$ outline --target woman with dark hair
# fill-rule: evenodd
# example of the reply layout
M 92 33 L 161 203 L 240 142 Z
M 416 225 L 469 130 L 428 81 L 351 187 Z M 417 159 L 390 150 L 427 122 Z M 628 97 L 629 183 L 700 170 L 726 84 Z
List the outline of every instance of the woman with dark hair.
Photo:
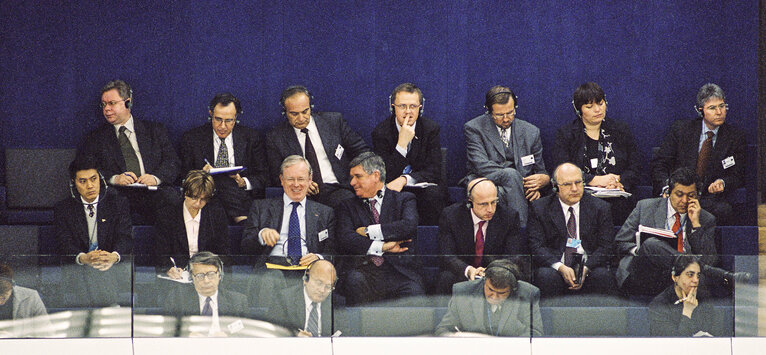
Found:
M 671 277 L 674 283 L 653 299 L 649 306 L 650 318 L 650 336 L 672 336 L 677 337 L 700 336 L 723 336 L 723 332 L 721 320 L 712 306 L 699 297 L 698 290 L 701 267 L 697 258 L 693 255 L 683 254 L 675 258 Z
M 612 118 L 607 119 L 607 105 L 604 92 L 599 85 L 593 82 L 588 82 L 575 89 L 572 102 L 577 118 L 558 129 L 552 155 L 554 167 L 568 161 L 582 169 L 584 183 L 588 186 L 607 188 L 615 188 L 632 193 L 640 179 L 641 159 L 637 153 L 634 138 L 626 124 Z M 635 199 L 632 195 L 630 198 L 613 198 L 607 199 L 611 206 L 614 225 L 621 225 L 635 206 Z

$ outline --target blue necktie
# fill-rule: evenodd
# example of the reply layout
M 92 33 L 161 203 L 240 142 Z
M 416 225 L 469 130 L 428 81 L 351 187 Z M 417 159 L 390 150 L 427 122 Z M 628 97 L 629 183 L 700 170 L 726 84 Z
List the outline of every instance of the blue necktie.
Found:
M 293 207 L 290 216 L 288 228 L 288 256 L 292 264 L 297 265 L 302 255 L 301 248 L 301 238 L 299 218 L 298 219 L 297 208 L 300 204 L 299 202 L 291 202 Z

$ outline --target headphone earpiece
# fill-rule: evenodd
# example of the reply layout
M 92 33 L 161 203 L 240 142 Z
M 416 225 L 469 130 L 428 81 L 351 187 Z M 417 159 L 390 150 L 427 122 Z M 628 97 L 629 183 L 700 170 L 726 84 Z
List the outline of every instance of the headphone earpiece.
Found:
M 125 99 L 124 103 L 126 108 L 129 109 L 131 109 L 133 105 L 133 93 L 132 88 L 129 88 L 129 94 L 127 99 Z
M 426 101 L 425 97 L 421 97 L 420 107 L 419 112 L 419 117 L 423 115 L 424 109 L 424 102 Z M 388 98 L 389 106 L 389 111 L 392 115 L 394 112 L 394 107 L 391 94 Z
M 100 171 L 98 171 L 98 173 L 100 181 L 101 188 L 99 192 L 99 196 L 103 196 L 105 195 L 107 190 L 108 190 L 108 185 L 105 180 L 104 177 Z M 71 197 L 76 199 L 76 196 L 79 195 L 79 192 L 76 192 L 76 188 L 74 178 L 71 178 L 69 182 L 70 193 Z
M 697 113 L 698 117 L 703 117 L 703 112 L 702 108 L 696 105 L 694 107 L 695 112 Z

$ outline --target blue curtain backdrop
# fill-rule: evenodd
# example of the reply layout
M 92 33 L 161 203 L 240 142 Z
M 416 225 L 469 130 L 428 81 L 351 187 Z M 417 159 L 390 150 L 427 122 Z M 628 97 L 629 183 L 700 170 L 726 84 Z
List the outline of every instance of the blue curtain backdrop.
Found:
M 731 106 L 728 121 L 746 131 L 748 143 L 756 144 L 758 11 L 757 1 L 401 1 L 237 1 L 233 2 L 157 1 L 29 1 L 7 0 L 0 2 L 0 148 L 73 148 L 85 133 L 104 122 L 97 105 L 99 88 L 112 78 L 122 78 L 134 86 L 134 117 L 165 123 L 174 141 L 187 129 L 205 122 L 207 103 L 216 92 L 231 91 L 244 102 L 242 122 L 265 133 L 279 120 L 278 93 L 289 84 L 304 84 L 314 93 L 316 110 L 340 112 L 369 143 L 371 129 L 388 114 L 388 95 L 397 84 L 407 81 L 420 85 L 426 97 L 425 114 L 442 124 L 442 143 L 450 152 L 449 182 L 453 184 L 465 173 L 465 155 L 462 125 L 482 111 L 483 95 L 492 84 L 508 84 L 519 96 L 518 116 L 540 127 L 546 151 L 551 146 L 556 127 L 575 117 L 570 103 L 573 90 L 584 81 L 596 81 L 606 90 L 610 116 L 629 122 L 647 162 L 651 147 L 658 145 L 673 119 L 694 117 L 693 107 L 697 89 L 707 81 L 722 85 Z

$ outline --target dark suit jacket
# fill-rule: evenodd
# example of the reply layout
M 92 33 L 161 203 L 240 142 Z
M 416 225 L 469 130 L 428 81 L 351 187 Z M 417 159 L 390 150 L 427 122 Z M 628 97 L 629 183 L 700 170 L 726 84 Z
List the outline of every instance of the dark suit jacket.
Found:
M 633 187 L 639 184 L 641 180 L 642 160 L 638 154 L 633 136 L 628 126 L 621 121 L 610 118 L 602 122 L 602 129 L 613 138 L 613 143 L 612 147 L 616 161 L 613 171 L 608 169 L 606 173 L 612 173 L 620 175 L 620 181 L 627 191 L 632 191 Z M 590 162 L 585 159 L 586 136 L 584 132 L 584 125 L 579 117 L 569 123 L 561 127 L 557 131 L 552 154 L 552 169 L 565 162 L 570 162 L 581 168 L 585 166 L 590 166 Z M 583 179 L 586 183 L 593 179 L 594 174 L 584 174 Z
M 97 207 L 97 237 L 99 249 L 111 252 L 117 252 L 121 255 L 127 255 L 132 254 L 132 232 L 128 201 L 113 189 L 109 188 L 106 192 L 100 195 Z M 79 195 L 74 198 L 67 198 L 57 203 L 54 208 L 54 220 L 58 245 L 57 249 L 60 255 L 76 255 L 81 252 L 87 253 L 89 248 L 89 237 L 86 216 Z
M 162 208 L 157 214 L 164 218 L 158 218 L 155 225 L 154 250 L 158 258 L 158 266 L 163 266 L 166 270 L 172 266 L 168 256 L 174 257 L 177 267 L 184 268 L 189 259 L 189 248 L 183 214 L 183 198 Z M 226 214 L 220 205 L 211 200 L 201 211 L 201 217 L 198 235 L 198 251 L 209 251 L 219 255 L 227 255 L 231 253 L 229 246 L 228 227 Z
M 560 204 L 558 194 L 553 194 L 531 202 L 527 231 L 529 239 L 530 249 L 537 267 L 547 267 L 559 261 L 565 250 L 567 236 L 566 217 Z M 614 246 L 614 229 L 608 203 L 585 193 L 580 201 L 578 226 L 583 248 L 587 254 L 586 266 L 590 269 L 601 266 L 613 256 Z
M 680 167 L 689 167 L 696 169 L 699 141 L 702 130 L 702 117 L 694 120 L 681 120 L 674 122 L 654 157 L 651 165 L 653 189 L 655 194 L 659 195 L 660 191 L 667 183 L 667 179 L 674 170 Z M 727 195 L 743 185 L 745 162 L 745 149 L 747 143 L 743 134 L 737 129 L 726 122 L 719 129 L 717 136 L 702 185 L 696 188 L 706 194 L 709 184 L 720 178 L 725 181 L 725 190 L 721 195 Z M 729 157 L 734 157 L 735 165 L 724 170 L 722 161 Z
M 234 150 L 234 160 L 236 164 L 247 169 L 239 175 L 248 179 L 252 186 L 252 193 L 254 198 L 262 198 L 268 182 L 268 167 L 265 160 L 264 144 L 257 130 L 237 124 L 232 131 Z M 182 173 L 181 179 L 189 170 L 200 169 L 206 164 L 205 159 L 211 163 L 215 162 L 216 157 L 213 140 L 214 131 L 211 124 L 209 123 L 192 129 L 184 133 L 181 140 L 181 148 L 180 152 Z M 223 178 L 231 180 L 226 174 L 216 175 L 216 188 L 220 194 L 223 187 L 231 187 L 231 185 L 218 183 Z M 235 183 L 233 188 L 238 188 Z
M 315 123 L 322 141 L 322 145 L 327 155 L 335 175 L 342 187 L 347 188 L 350 180 L 348 175 L 350 169 L 349 164 L 352 159 L 362 152 L 369 151 L 369 148 L 359 135 L 350 128 L 340 113 L 334 112 L 313 113 L 311 118 Z M 271 130 L 266 137 L 266 147 L 271 181 L 274 186 L 279 186 L 280 165 L 285 158 L 290 155 L 297 155 L 304 156 L 303 151 L 293 128 L 286 119 Z M 335 155 L 338 144 L 344 148 L 344 152 L 339 160 Z
M 168 137 L 165 127 L 160 123 L 138 120 L 133 118 L 136 137 L 144 166 L 145 173 L 153 175 L 160 179 L 163 184 L 174 184 L 179 172 L 179 161 L 175 151 Z M 105 124 L 90 133 L 84 138 L 79 150 L 79 154 L 87 154 L 95 157 L 99 170 L 108 181 L 113 175 L 124 173 L 127 169 L 114 128 L 111 124 Z
M 303 291 L 304 287 L 302 283 L 301 284 L 288 288 L 279 291 L 273 299 L 273 303 L 270 308 L 274 323 L 281 325 L 293 331 L 300 329 L 305 329 L 306 317 L 305 310 L 306 304 Z M 333 334 L 333 323 L 332 294 L 321 303 L 321 312 L 320 316 L 321 324 L 321 336 L 329 336 Z
M 396 149 L 399 134 L 396 127 L 396 117 L 392 115 L 376 126 L 372 133 L 373 151 L 382 157 L 386 165 L 387 177 L 387 183 L 401 176 L 404 169 L 407 165 L 411 166 L 412 171 L 409 175 L 418 182 L 440 183 L 441 162 L 440 128 L 437 123 L 425 117 L 418 117 L 415 128 L 415 137 L 411 142 L 407 157 L 403 157 Z
M 256 200 L 251 206 L 246 223 L 241 244 L 241 253 L 248 255 L 257 255 L 268 256 L 272 248 L 260 244 L 258 234 L 263 228 L 271 228 L 280 231 L 282 226 L 283 210 L 283 195 L 275 199 Z M 335 214 L 332 208 L 307 199 L 305 211 L 306 231 L 306 243 L 308 252 L 326 256 L 334 254 L 335 232 Z M 320 242 L 318 233 L 327 231 L 328 237 Z M 257 265 L 263 264 L 259 261 Z
M 445 208 L 441 214 L 439 228 L 439 253 L 442 257 L 443 267 L 456 275 L 464 275 L 465 268 L 474 261 L 475 245 L 472 219 L 470 209 L 465 207 L 465 203 L 461 202 Z M 482 266 L 486 267 L 491 261 L 504 256 L 528 254 L 526 241 L 520 235 L 520 225 L 518 213 L 513 210 L 508 210 L 498 203 L 496 212 L 492 219 L 488 222 L 482 261 Z
M 655 297 L 649 305 L 650 331 L 650 336 L 655 337 L 665 336 L 666 337 L 691 337 L 699 331 L 704 331 L 709 333 L 714 336 L 726 336 L 725 332 L 722 326 L 725 322 L 711 304 L 703 299 L 698 299 L 699 303 L 693 312 L 691 318 L 683 316 L 683 303 L 673 305 L 678 299 L 673 286 L 671 286 Z
M 437 327 L 435 332 L 437 335 L 456 331 L 456 327 L 460 331 L 495 335 L 495 331 L 500 336 L 515 336 L 526 337 L 543 335 L 543 327 L 539 304 L 539 288 L 523 281 L 518 281 L 518 290 L 506 300 L 499 311 L 499 328 L 490 333 L 487 320 L 487 303 L 484 294 L 484 280 L 480 280 L 461 282 L 454 285 L 451 299 L 449 303 L 447 312 Z
M 183 284 L 173 288 L 167 297 L 163 306 L 165 314 L 180 317 L 192 315 L 200 315 L 200 310 L 197 292 L 192 284 Z M 218 294 L 218 310 L 219 316 L 223 316 L 248 317 L 248 304 L 247 297 L 243 294 L 233 291 L 222 289 L 219 285 Z M 222 329 L 225 329 L 225 325 L 221 324 Z
M 415 197 L 412 193 L 394 191 L 386 188 L 380 212 L 380 223 L 384 241 L 413 240 L 408 250 L 402 253 L 383 253 L 385 262 L 390 263 L 395 269 L 415 282 L 421 280 L 414 269 L 418 263 L 414 258 L 417 233 L 418 218 Z M 356 233 L 358 227 L 367 226 L 375 224 L 370 207 L 360 198 L 355 197 L 342 201 L 336 209 L 336 214 L 338 219 L 337 230 L 338 241 L 336 246 L 340 255 L 365 255 L 373 241 Z M 363 262 L 365 258 L 357 258 L 351 263 L 351 267 Z

